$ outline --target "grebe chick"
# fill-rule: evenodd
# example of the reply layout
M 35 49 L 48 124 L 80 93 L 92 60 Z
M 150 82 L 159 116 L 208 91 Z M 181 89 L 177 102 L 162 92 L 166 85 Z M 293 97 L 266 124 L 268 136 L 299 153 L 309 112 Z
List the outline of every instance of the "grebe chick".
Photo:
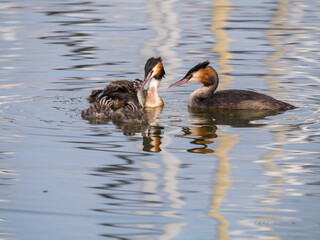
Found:
M 96 119 L 100 119 L 111 120 L 118 123 L 137 124 L 144 124 L 148 123 L 148 119 L 147 115 L 140 111 L 139 107 L 135 103 L 131 101 L 124 103 L 122 108 L 115 109 L 114 104 L 116 103 L 111 99 L 104 96 L 98 102 L 94 102 L 90 107 L 82 111 L 82 118 L 89 120 Z
M 109 119 L 113 113 L 114 112 L 112 108 L 111 107 L 114 103 L 112 99 L 108 99 L 107 97 L 103 97 L 100 101 L 95 102 L 88 108 L 83 110 L 82 112 L 82 116 L 83 118 L 88 120 L 89 119 L 99 118 L 102 119 Z
M 193 92 L 188 99 L 188 106 L 198 108 L 225 109 L 254 109 L 277 110 L 286 110 L 295 108 L 294 106 L 264 94 L 246 90 L 224 90 L 215 92 L 219 83 L 219 78 L 217 73 L 209 64 L 209 60 L 199 64 L 190 69 L 183 79 L 169 86 L 169 88 L 181 85 L 190 82 L 200 82 L 204 85 Z
M 115 102 L 113 103 L 116 108 L 120 108 L 123 107 L 125 102 L 130 101 L 134 102 L 137 106 L 139 103 L 137 96 L 138 90 L 140 90 L 142 85 L 142 81 L 138 79 L 133 80 L 135 81 L 121 80 L 116 80 L 108 84 L 104 89 L 94 90 L 92 92 L 87 98 L 91 103 L 98 102 L 103 98 L 107 99 L 111 99 Z
M 140 110 L 135 103 L 131 102 L 127 102 L 123 107 L 117 110 L 111 115 L 111 119 L 113 122 L 131 124 L 146 124 L 148 123 L 148 119 L 147 115 L 140 111 Z

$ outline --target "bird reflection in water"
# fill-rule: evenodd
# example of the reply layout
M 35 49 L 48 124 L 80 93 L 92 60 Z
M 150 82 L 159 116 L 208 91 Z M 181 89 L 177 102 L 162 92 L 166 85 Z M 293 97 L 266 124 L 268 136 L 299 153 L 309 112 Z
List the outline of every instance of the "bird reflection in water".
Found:
M 116 127 L 116 128 L 121 130 L 125 136 L 132 136 L 138 133 L 140 133 L 143 135 L 145 135 L 146 130 L 148 129 L 149 125 L 146 121 L 146 123 L 141 123 L 137 124 L 137 123 L 124 122 L 113 120 L 112 120 L 105 118 L 90 118 L 92 119 L 88 119 L 90 124 L 97 125 L 107 125 L 105 124 L 113 123 Z
M 162 112 L 163 106 L 158 106 L 160 107 L 146 108 L 142 109 L 143 113 L 148 117 L 148 122 L 143 124 L 143 123 L 138 124 L 134 123 L 123 122 L 113 121 L 112 122 L 116 127 L 122 131 L 124 135 L 128 136 L 132 136 L 140 132 L 143 137 L 143 143 L 144 147 L 143 150 L 150 152 L 157 152 L 161 151 L 160 147 L 161 141 L 160 142 L 161 136 L 161 130 L 163 127 L 156 125 L 157 120 L 157 116 Z M 103 119 L 92 119 L 89 123 L 96 124 L 107 124 L 109 120 Z
M 157 122 L 157 116 L 162 113 L 163 106 L 158 106 L 160 107 L 149 108 L 145 108 L 144 110 L 147 115 L 148 116 L 150 125 L 149 125 L 147 133 L 143 135 L 143 151 L 148 152 L 160 152 L 161 150 L 160 146 L 162 142 L 161 141 L 163 135 L 163 131 L 164 127 L 158 125 Z
M 187 150 L 188 152 L 199 153 L 210 153 L 214 152 L 214 150 L 209 148 L 208 145 L 214 142 L 213 141 L 209 139 L 212 139 L 217 137 L 216 133 L 217 127 L 214 125 L 210 126 L 190 127 L 183 127 L 182 130 L 185 134 L 181 137 L 191 138 L 195 140 L 190 143 L 197 145 L 203 146 L 204 147 L 200 147 L 192 148 Z
M 147 115 L 148 119 L 148 123 L 142 124 L 138 124 L 123 122 L 112 121 L 105 118 L 95 118 L 89 119 L 89 124 L 103 124 L 101 125 L 107 124 L 111 122 L 127 136 L 132 136 L 139 133 L 143 136 L 143 151 L 148 152 L 160 152 L 161 150 L 160 146 L 162 142 L 161 141 L 163 135 L 163 131 L 164 127 L 157 124 L 158 119 L 158 115 L 162 113 L 163 106 L 158 106 L 160 107 L 146 108 L 142 109 L 143 113 Z
M 116 125 L 118 129 L 121 129 L 124 134 L 124 135 L 129 136 L 133 135 L 137 133 L 141 133 L 143 137 L 143 148 L 142 150 L 146 152 L 160 152 L 161 150 L 160 146 L 164 127 L 158 125 L 157 122 L 157 116 L 162 113 L 163 106 L 157 106 L 159 107 L 148 108 L 144 108 L 143 111 L 147 116 L 149 120 L 147 124 L 130 124 L 121 122 L 117 122 L 113 121 L 114 125 Z
M 190 115 L 195 121 L 191 127 L 182 127 L 183 135 L 177 135 L 177 137 L 180 137 L 192 139 L 191 143 L 197 145 L 197 147 L 186 150 L 189 152 L 206 154 L 204 153 L 211 153 L 215 151 L 208 146 L 213 142 L 212 138 L 213 139 L 217 137 L 216 133 L 217 127 L 214 123 L 213 119 L 203 111 L 202 113 L 194 113 L 189 111 Z
M 253 123 L 252 121 L 262 120 L 267 117 L 276 115 L 280 114 L 284 112 L 284 110 L 276 110 L 242 109 L 203 109 L 188 107 L 189 114 L 193 117 L 198 118 L 206 118 L 207 121 L 212 120 L 214 124 L 219 125 L 229 125 L 233 127 L 257 127 L 267 125 L 260 123 Z
M 148 130 L 146 135 L 143 136 L 143 151 L 148 152 L 160 152 L 161 150 L 160 146 L 162 142 L 161 141 L 164 127 L 155 125 L 157 126 L 150 126 Z
M 217 125 L 229 125 L 233 127 L 258 127 L 266 125 L 266 123 L 252 123 L 252 121 L 261 120 L 269 116 L 273 116 L 281 113 L 284 111 L 272 110 L 240 110 L 218 109 L 202 109 L 189 107 L 188 109 L 190 116 L 194 121 L 193 125 L 189 127 L 182 127 L 183 135 L 177 135 L 177 137 L 189 138 L 193 140 L 189 143 L 191 143 L 198 146 L 194 148 L 187 149 L 188 152 L 199 153 L 205 154 L 206 153 L 213 153 L 215 150 L 209 147 L 212 142 L 213 144 L 213 139 L 218 137 L 216 133 L 217 129 L 218 129 Z

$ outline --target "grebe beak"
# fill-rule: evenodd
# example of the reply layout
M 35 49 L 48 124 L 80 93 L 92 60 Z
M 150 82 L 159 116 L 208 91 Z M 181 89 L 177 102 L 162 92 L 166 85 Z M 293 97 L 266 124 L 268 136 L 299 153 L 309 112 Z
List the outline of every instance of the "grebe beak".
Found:
M 175 83 L 174 83 L 168 87 L 170 88 L 184 84 L 188 82 L 190 78 L 185 78 L 181 80 L 180 80 Z
M 152 70 L 144 80 L 142 84 L 142 88 L 141 86 L 142 90 L 146 84 L 153 76 L 153 73 Z
M 152 79 L 156 74 L 156 70 L 158 69 L 152 69 L 145 78 L 142 84 L 142 89 L 143 89 L 145 85 L 146 85 L 148 81 Z

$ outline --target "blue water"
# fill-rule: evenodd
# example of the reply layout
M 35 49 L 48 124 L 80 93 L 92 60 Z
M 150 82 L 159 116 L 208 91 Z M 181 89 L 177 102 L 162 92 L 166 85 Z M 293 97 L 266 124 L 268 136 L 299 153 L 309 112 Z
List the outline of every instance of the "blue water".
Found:
M 320 148 L 319 122 L 320 112 L 319 3 L 315 1 L 289 0 L 267 1 L 232 1 L 226 0 L 200 1 L 104 1 L 50 0 L 36 1 L 13 0 L 0 2 L 0 239 L 126 239 L 193 240 L 258 239 L 265 240 L 320 239 L 320 190 L 319 186 Z M 144 78 L 143 68 L 147 58 L 161 55 L 167 75 L 161 82 L 159 92 L 165 103 L 164 107 L 148 113 L 151 120 L 147 130 L 111 123 L 95 124 L 81 118 L 81 110 L 89 106 L 86 97 L 94 89 L 102 88 L 112 80 Z M 191 67 L 208 59 L 220 75 L 219 89 L 246 89 L 265 93 L 294 105 L 299 108 L 275 115 L 256 112 L 219 112 L 201 113 L 188 110 L 187 97 L 200 85 L 190 84 L 168 89 L 169 85 L 182 78 Z

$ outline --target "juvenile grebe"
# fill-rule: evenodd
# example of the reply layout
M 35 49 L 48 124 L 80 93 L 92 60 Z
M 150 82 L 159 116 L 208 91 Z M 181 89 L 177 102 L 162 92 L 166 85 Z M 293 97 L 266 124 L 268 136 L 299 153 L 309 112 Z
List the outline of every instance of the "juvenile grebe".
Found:
M 117 104 L 115 107 L 115 101 L 107 96 L 103 96 L 99 101 L 95 102 L 88 108 L 82 111 L 82 117 L 87 120 L 98 119 L 102 119 L 111 120 L 114 122 L 120 123 L 139 124 L 144 124 L 148 123 L 148 119 L 147 115 L 141 112 L 137 104 L 130 99 L 124 103 L 119 109 Z M 98 123 L 101 121 L 93 121 Z M 101 123 L 105 123 L 102 120 Z
M 148 119 L 147 115 L 140 111 L 140 110 L 135 103 L 131 102 L 127 102 L 123 107 L 115 111 L 111 114 L 111 120 L 114 122 L 121 123 L 140 124 L 144 124 L 148 123 Z
M 139 106 L 139 102 L 137 96 L 138 90 L 140 90 L 142 83 L 142 81 L 138 79 L 133 80 L 135 81 L 121 80 L 116 80 L 110 83 L 103 89 L 97 90 L 93 90 L 91 94 L 89 95 L 88 99 L 90 103 L 98 102 L 102 99 L 104 98 L 104 101 L 108 99 L 109 99 L 113 100 L 113 104 L 115 108 L 119 108 L 123 107 L 126 102 L 130 101 L 134 102 L 137 106 Z
M 216 109 L 220 108 L 225 109 L 254 109 L 277 110 L 286 110 L 296 108 L 291 105 L 264 94 L 246 90 L 224 90 L 215 92 L 219 83 L 219 78 L 217 72 L 209 65 L 209 61 L 204 61 L 206 62 L 200 63 L 191 69 L 190 69 L 183 79 L 169 86 L 169 88 L 181 85 L 190 82 L 200 82 L 204 85 L 191 94 L 188 101 L 188 105 L 191 107 L 200 108 L 207 108 Z
M 145 122 L 147 118 L 139 109 L 139 107 L 155 107 L 163 105 L 163 101 L 158 94 L 157 89 L 158 86 L 165 73 L 161 57 L 157 58 L 153 58 L 148 59 L 145 65 L 145 78 L 143 82 L 138 79 L 133 81 L 121 80 L 117 80 L 110 83 L 103 89 L 95 90 L 89 95 L 88 100 L 93 103 L 90 107 L 82 111 L 82 117 L 86 119 L 99 118 L 106 118 L 120 122 Z M 143 87 L 148 82 L 150 82 L 146 93 L 146 97 L 143 103 L 140 96 L 144 93 Z

